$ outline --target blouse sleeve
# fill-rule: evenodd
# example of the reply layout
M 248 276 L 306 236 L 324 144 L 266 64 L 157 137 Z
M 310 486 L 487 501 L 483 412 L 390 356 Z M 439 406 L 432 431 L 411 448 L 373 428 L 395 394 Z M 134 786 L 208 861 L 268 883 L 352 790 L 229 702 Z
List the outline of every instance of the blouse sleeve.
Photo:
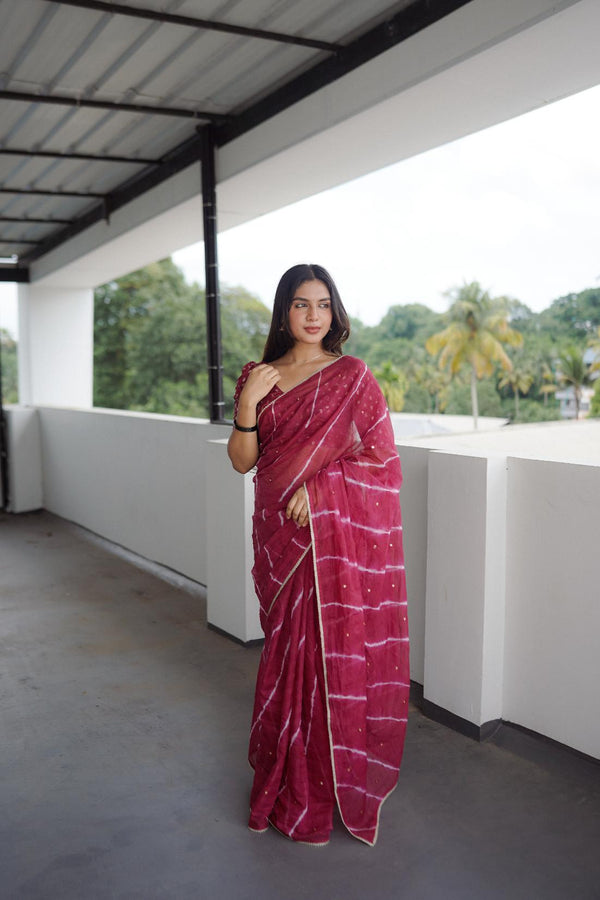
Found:
M 234 418 L 237 417 L 239 400 L 240 395 L 250 373 L 258 364 L 252 360 L 246 364 L 243 368 L 239 378 L 236 384 L 236 387 L 234 393 Z

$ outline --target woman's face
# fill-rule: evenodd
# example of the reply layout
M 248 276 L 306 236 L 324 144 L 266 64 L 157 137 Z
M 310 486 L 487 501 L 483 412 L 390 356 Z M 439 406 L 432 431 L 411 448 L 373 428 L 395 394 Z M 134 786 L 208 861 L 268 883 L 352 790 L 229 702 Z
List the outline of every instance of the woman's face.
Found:
M 320 345 L 330 328 L 333 320 L 330 294 L 325 284 L 319 280 L 311 280 L 302 283 L 295 292 L 288 313 L 289 329 L 296 342 L 315 345 Z

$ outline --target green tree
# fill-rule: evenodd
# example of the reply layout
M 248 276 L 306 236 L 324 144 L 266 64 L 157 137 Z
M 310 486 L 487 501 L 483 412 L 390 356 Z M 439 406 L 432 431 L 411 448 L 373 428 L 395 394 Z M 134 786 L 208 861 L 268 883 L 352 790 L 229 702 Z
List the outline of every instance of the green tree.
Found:
M 591 367 L 585 362 L 583 353 L 577 346 L 570 346 L 563 351 L 559 357 L 559 378 L 562 383 L 571 386 L 574 392 L 576 415 L 576 419 L 579 418 L 582 388 L 591 383 Z
M 446 371 L 441 370 L 427 362 L 413 365 L 410 372 L 411 378 L 411 387 L 413 381 L 425 390 L 431 399 L 426 410 L 438 414 L 444 411 L 448 400 L 448 390 L 451 380 L 450 374 Z M 419 411 L 424 412 L 425 408 Z
M 554 334 L 563 336 L 570 342 L 577 341 L 590 335 L 600 326 L 600 288 L 591 288 L 578 293 L 572 293 L 556 299 L 550 306 L 539 315 L 539 325 L 542 330 L 549 331 Z
M 396 305 L 390 307 L 376 328 L 377 336 L 395 339 L 399 338 L 422 343 L 439 327 L 441 316 L 422 304 L 414 304 Z
M 97 289 L 95 299 L 95 343 L 94 400 L 96 405 L 177 415 L 206 417 L 208 409 L 208 382 L 206 368 L 206 320 L 204 291 L 195 284 L 187 284 L 181 271 L 168 258 Z M 256 298 L 243 289 L 223 286 L 221 293 L 221 317 L 224 375 L 225 415 L 231 415 L 233 390 L 242 367 L 249 359 L 260 360 L 270 321 L 270 311 Z
M 594 334 L 592 334 L 588 340 L 588 346 L 593 352 L 594 357 L 590 365 L 590 373 L 600 372 L 600 326 L 598 326 Z
M 542 371 L 542 382 L 539 388 L 539 392 L 543 395 L 543 403 L 546 408 L 548 402 L 548 396 L 551 394 L 555 394 L 557 390 L 557 386 L 554 382 L 554 372 L 549 368 L 544 368 Z
M 184 295 L 190 290 L 185 281 L 183 274 L 170 259 L 165 259 L 138 270 L 96 289 L 94 293 L 94 405 L 99 406 L 127 409 L 140 407 L 140 402 L 133 399 L 129 382 L 131 361 L 142 324 L 162 303 Z
M 471 388 L 469 373 L 464 373 L 454 377 L 449 385 L 446 406 L 444 411 L 446 415 L 472 415 Z M 494 380 L 483 377 L 478 384 L 478 398 L 480 416 L 507 418 L 508 417 Z
M 590 417 L 600 417 L 600 377 L 595 379 L 595 386 L 594 393 L 591 400 L 590 409 Z
M 18 392 L 17 343 L 6 329 L 0 328 L 0 350 L 2 385 L 2 402 L 5 404 L 18 403 Z
M 404 406 L 404 398 L 408 386 L 408 382 L 405 374 L 394 366 L 390 361 L 386 361 L 381 367 L 373 372 L 374 375 L 378 382 L 387 403 L 389 410 L 395 412 L 401 412 Z
M 452 303 L 446 319 L 447 324 L 444 330 L 431 336 L 426 342 L 426 348 L 431 355 L 437 356 L 440 369 L 448 368 L 453 377 L 465 366 L 470 370 L 471 405 L 475 429 L 478 424 L 478 404 L 477 383 L 479 379 L 492 376 L 496 365 L 507 371 L 513 367 L 503 345 L 521 346 L 523 340 L 522 335 L 508 325 L 508 311 L 506 298 L 493 298 L 475 281 L 447 293 Z
M 515 404 L 515 420 L 519 419 L 519 394 L 527 395 L 535 377 L 525 368 L 517 367 L 513 364 L 513 368 L 509 370 L 504 371 L 499 381 L 498 385 L 500 388 L 505 387 L 510 387 L 513 393 Z

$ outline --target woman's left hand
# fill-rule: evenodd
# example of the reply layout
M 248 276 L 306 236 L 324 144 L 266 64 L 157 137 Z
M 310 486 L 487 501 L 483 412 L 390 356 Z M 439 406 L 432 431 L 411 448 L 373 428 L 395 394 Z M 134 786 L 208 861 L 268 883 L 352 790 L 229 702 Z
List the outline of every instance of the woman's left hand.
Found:
M 298 526 L 302 527 L 307 525 L 309 520 L 308 513 L 308 504 L 306 491 L 303 485 L 295 491 L 288 504 L 286 510 L 286 519 L 292 518 Z

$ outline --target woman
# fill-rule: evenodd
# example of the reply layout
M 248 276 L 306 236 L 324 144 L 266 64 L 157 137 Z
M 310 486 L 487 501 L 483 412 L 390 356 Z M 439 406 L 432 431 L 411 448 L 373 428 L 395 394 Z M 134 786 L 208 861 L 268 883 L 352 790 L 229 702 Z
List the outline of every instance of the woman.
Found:
M 235 470 L 246 473 L 256 465 L 253 534 L 255 561 L 253 572 L 265 641 L 258 674 L 248 757 L 255 772 L 249 826 L 253 831 L 266 831 L 269 823 L 294 841 L 320 845 L 328 843 L 335 805 L 350 833 L 368 844 L 375 844 L 381 804 L 396 785 L 406 726 L 409 684 L 407 615 L 399 498 L 401 474 L 387 407 L 375 379 L 362 361 L 342 354 L 341 346 L 349 334 L 349 321 L 334 283 L 327 271 L 318 265 L 298 265 L 285 272 L 276 291 L 272 322 L 262 362 L 246 364 L 236 387 L 234 428 L 227 447 Z

